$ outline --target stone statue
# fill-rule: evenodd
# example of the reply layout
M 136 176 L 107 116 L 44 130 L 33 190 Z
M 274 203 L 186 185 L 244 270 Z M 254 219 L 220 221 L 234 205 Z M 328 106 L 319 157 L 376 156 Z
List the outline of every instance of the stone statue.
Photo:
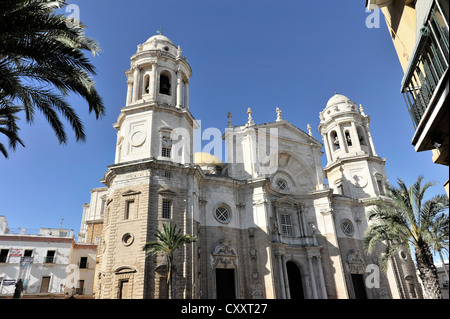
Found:
M 277 114 L 277 120 L 275 121 L 281 121 L 282 119 L 282 112 L 277 106 L 276 110 Z

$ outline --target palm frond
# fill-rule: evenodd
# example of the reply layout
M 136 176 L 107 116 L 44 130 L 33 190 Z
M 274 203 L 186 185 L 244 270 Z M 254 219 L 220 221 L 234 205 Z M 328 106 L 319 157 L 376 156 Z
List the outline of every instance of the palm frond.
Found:
M 69 23 L 71 19 L 55 11 L 67 5 L 66 1 L 62 0 L 49 1 L 45 0 L 0 0 L 0 77 L 0 105 L 4 105 L 8 102 L 14 105 L 22 105 L 26 121 L 32 124 L 36 109 L 43 113 L 54 132 L 60 143 L 66 143 L 67 137 L 62 122 L 59 118 L 60 114 L 68 121 L 75 134 L 77 141 L 84 141 L 86 137 L 82 123 L 75 110 L 65 100 L 69 93 L 79 94 L 88 104 L 90 113 L 94 112 L 97 119 L 102 118 L 106 112 L 103 102 L 95 87 L 95 82 L 91 76 L 96 75 L 95 67 L 83 53 L 88 51 L 95 55 L 100 51 L 98 43 L 85 35 L 86 26 L 79 22 L 75 23 Z M 6 150 L 3 145 L 2 153 Z

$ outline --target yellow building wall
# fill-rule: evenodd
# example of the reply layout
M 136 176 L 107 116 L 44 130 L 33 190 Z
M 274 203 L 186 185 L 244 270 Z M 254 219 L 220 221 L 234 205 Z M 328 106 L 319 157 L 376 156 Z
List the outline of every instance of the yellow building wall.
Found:
M 416 39 L 416 10 L 410 6 L 405 4 L 405 0 L 398 1 L 394 0 L 393 4 L 385 7 L 381 9 L 387 25 L 403 71 L 405 71 L 409 62 L 410 57 L 415 45 Z

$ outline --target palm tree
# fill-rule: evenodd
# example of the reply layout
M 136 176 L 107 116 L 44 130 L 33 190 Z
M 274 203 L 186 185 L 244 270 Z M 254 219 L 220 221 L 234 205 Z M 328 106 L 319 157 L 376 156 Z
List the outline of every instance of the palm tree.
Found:
M 83 124 L 75 111 L 65 99 L 69 93 L 76 93 L 88 102 L 90 113 L 94 112 L 97 119 L 103 116 L 105 111 L 102 100 L 95 88 L 95 84 L 90 75 L 96 75 L 94 67 L 84 55 L 84 51 L 89 51 L 95 56 L 100 50 L 98 44 L 93 40 L 87 37 L 84 32 L 85 26 L 80 22 L 55 12 L 67 5 L 65 0 L 0 0 L 0 107 L 9 107 L 13 105 L 23 110 L 26 121 L 32 124 L 37 109 L 43 114 L 55 133 L 59 143 L 64 144 L 68 141 L 63 124 L 59 117 L 59 113 L 69 122 L 74 132 L 77 141 L 85 141 L 85 134 Z M 16 143 L 7 135 L 12 145 Z
M 146 253 L 146 256 L 162 253 L 165 255 L 167 268 L 167 282 L 169 289 L 169 298 L 173 299 L 173 281 L 174 259 L 174 255 L 175 251 L 179 249 L 186 244 L 192 243 L 197 241 L 197 238 L 186 234 L 181 234 L 181 229 L 177 229 L 177 226 L 170 222 L 167 224 L 163 224 L 163 231 L 157 230 L 156 236 L 159 241 L 154 241 L 146 243 L 143 249 Z
M 9 148 L 15 149 L 18 144 L 24 145 L 22 141 L 17 134 L 19 129 L 16 122 L 18 118 L 15 114 L 19 112 L 20 108 L 15 107 L 11 105 L 7 106 L 0 105 L 0 133 L 4 134 L 9 140 Z M 5 146 L 0 142 L 0 152 L 5 156 L 3 157 L 8 158 L 8 153 Z
M 444 224 L 446 219 L 448 225 L 448 198 L 444 195 L 436 195 L 431 199 L 424 202 L 425 191 L 434 184 L 430 182 L 423 183 L 423 177 L 419 176 L 414 184 L 408 188 L 402 179 L 398 179 L 398 187 L 386 185 L 389 201 L 374 200 L 367 205 L 375 205 L 368 213 L 369 226 L 364 236 L 364 246 L 368 253 L 372 253 L 377 245 L 382 242 L 388 243 L 385 253 L 381 260 L 383 268 L 386 269 L 388 262 L 401 248 L 411 246 L 414 251 L 417 267 L 428 298 L 433 299 L 442 299 L 442 294 L 439 286 L 439 282 L 430 247 L 434 244 L 432 238 L 437 240 L 433 233 L 436 225 L 441 225 L 441 233 L 444 233 Z M 448 230 L 446 239 L 448 242 Z

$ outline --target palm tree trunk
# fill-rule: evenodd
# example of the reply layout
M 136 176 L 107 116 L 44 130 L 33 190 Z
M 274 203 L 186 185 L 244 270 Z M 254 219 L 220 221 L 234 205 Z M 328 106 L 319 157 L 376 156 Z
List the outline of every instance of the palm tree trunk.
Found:
M 173 256 L 170 254 L 169 253 L 168 260 L 168 282 L 169 294 L 168 298 L 170 299 L 174 299 L 173 296 Z
M 428 299 L 443 299 L 442 293 L 440 289 L 436 268 L 434 264 L 432 255 L 430 249 L 426 243 L 420 243 L 415 247 L 415 251 L 417 266 L 419 271 L 419 275 L 422 281 Z

